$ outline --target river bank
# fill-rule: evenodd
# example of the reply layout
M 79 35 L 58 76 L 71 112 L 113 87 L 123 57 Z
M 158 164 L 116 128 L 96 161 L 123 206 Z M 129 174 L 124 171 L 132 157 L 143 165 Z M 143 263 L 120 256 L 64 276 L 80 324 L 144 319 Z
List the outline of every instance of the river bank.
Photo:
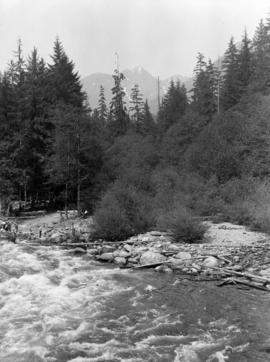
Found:
M 241 228 L 224 224 L 214 224 L 208 231 L 208 237 L 217 233 L 234 233 L 236 239 L 227 241 L 218 238 L 201 245 L 174 244 L 168 234 L 155 232 L 139 235 L 121 243 L 91 242 L 60 242 L 50 236 L 78 230 L 92 221 L 74 219 L 60 221 L 57 216 L 48 214 L 45 218 L 30 219 L 19 224 L 19 234 L 17 243 L 0 240 L 0 361 L 7 362 L 97 362 L 103 361 L 128 362 L 192 362 L 263 362 L 269 359 L 269 294 L 255 289 L 245 290 L 229 286 L 225 288 L 216 288 L 216 282 L 207 282 L 214 279 L 210 266 L 199 273 L 187 273 L 193 264 L 202 265 L 214 251 L 221 257 L 221 244 L 230 255 L 223 259 L 241 258 L 234 261 L 235 265 L 243 264 L 244 255 L 253 255 L 252 268 L 266 257 L 267 237 L 263 241 L 260 234 L 254 243 L 255 234 L 245 234 L 250 245 L 240 245 Z M 182 266 L 174 269 L 166 263 L 162 266 L 169 272 L 156 274 L 153 268 L 140 270 L 142 258 L 147 253 L 160 254 L 167 260 L 178 259 L 180 252 L 190 253 L 191 258 L 183 260 L 188 269 L 185 273 Z M 115 259 L 124 251 L 130 254 L 122 257 L 127 261 L 123 268 L 116 265 Z M 113 253 L 113 261 L 101 263 L 100 257 L 106 253 Z M 220 265 L 227 262 L 216 256 L 211 256 L 220 263 L 219 269 L 225 268 Z M 128 269 L 132 256 L 138 260 Z M 39 238 L 39 229 L 42 225 L 45 234 Z M 231 251 L 238 249 L 238 256 Z M 46 232 L 44 220 L 48 221 Z
M 100 262 L 113 263 L 122 268 L 131 268 L 135 269 L 152 268 L 159 272 L 174 273 L 185 275 L 196 280 L 210 280 L 221 281 L 220 285 L 233 284 L 270 291 L 270 238 L 267 234 L 251 231 L 245 227 L 228 223 L 213 223 L 209 221 L 203 222 L 207 227 L 203 243 L 197 244 L 176 243 L 169 233 L 154 231 L 132 237 L 125 241 L 117 242 L 112 242 L 100 240 L 90 241 L 92 218 L 82 219 L 72 217 L 66 220 L 58 213 L 54 213 L 19 222 L 18 235 L 18 240 L 34 244 L 49 245 L 53 244 L 72 249 L 74 253 L 86 253 Z

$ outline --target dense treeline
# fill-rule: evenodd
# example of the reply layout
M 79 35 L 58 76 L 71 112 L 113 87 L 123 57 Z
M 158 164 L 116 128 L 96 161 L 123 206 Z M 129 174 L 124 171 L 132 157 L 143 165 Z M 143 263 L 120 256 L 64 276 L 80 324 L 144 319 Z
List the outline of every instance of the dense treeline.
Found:
M 91 110 L 72 61 L 69 60 L 59 40 L 55 42 L 50 64 L 46 64 L 35 48 L 28 58 L 24 59 L 20 40 L 13 60 L 1 77 L 0 88 L 0 196 L 3 207 L 8 210 L 12 200 L 18 200 L 22 204 L 40 205 L 41 201 L 57 206 L 86 208 L 94 212 L 96 235 L 116 240 L 151 228 L 172 229 L 178 237 L 196 240 L 201 236 L 202 230 L 193 219 L 191 215 L 210 215 L 221 214 L 228 219 L 267 229 L 270 219 L 268 178 L 270 170 L 270 105 L 270 21 L 260 22 L 252 41 L 245 31 L 240 44 L 236 44 L 232 37 L 222 60 L 214 63 L 199 53 L 194 71 L 193 91 L 188 94 L 183 84 L 172 81 L 155 117 L 151 114 L 147 100 L 144 101 L 138 85 L 134 85 L 130 97 L 129 108 L 125 103 L 122 81 L 125 77 L 117 68 L 113 75 L 112 100 L 108 106 L 101 85 L 98 108 Z

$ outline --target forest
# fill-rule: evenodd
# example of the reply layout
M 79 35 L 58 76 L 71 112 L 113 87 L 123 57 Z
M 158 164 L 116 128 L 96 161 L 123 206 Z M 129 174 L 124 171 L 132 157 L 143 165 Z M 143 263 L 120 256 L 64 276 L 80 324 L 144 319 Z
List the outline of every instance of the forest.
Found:
M 92 109 L 84 92 L 74 63 L 68 57 L 60 40 L 56 38 L 49 64 L 44 61 L 35 47 L 29 56 L 24 59 L 22 41 L 18 41 L 17 51 L 0 78 L 0 196 L 1 212 L 8 215 L 27 208 L 65 209 L 76 208 L 80 214 L 85 209 L 93 215 L 96 237 L 112 240 L 120 240 L 151 229 L 172 230 L 175 236 L 192 242 L 200 239 L 203 229 L 198 221 L 202 217 L 217 217 L 270 232 L 270 18 L 260 22 L 251 40 L 245 30 L 241 42 L 237 43 L 231 38 L 225 53 L 220 61 L 214 62 L 198 52 L 193 77 L 193 88 L 189 93 L 183 84 L 172 81 L 166 94 L 162 100 L 157 115 L 153 115 L 137 84 L 132 89 L 129 106 L 125 103 L 122 82 L 124 76 L 118 68 L 113 73 L 114 86 L 111 90 L 112 98 L 108 105 L 104 95 L 104 88 L 100 86 L 99 107 Z

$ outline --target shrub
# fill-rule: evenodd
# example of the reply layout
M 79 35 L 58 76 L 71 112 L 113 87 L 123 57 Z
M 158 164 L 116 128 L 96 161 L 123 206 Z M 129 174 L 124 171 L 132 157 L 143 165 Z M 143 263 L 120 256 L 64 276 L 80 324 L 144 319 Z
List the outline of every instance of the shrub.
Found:
M 165 230 L 169 229 L 172 233 L 173 237 L 176 242 L 180 242 L 193 243 L 202 242 L 206 228 L 198 219 L 194 218 L 190 212 L 186 208 L 178 207 L 169 213 L 165 215 L 161 215 L 158 219 L 158 223 L 157 224 L 158 228 Z
M 102 200 L 94 215 L 94 237 L 104 238 L 105 239 L 114 240 L 123 239 L 131 234 L 131 228 L 128 222 L 127 216 L 125 212 L 121 207 L 119 202 L 116 197 L 113 193 L 109 191 L 105 195 Z
M 94 235 L 96 237 L 103 238 L 109 240 L 123 240 L 132 235 L 144 232 L 148 230 L 156 223 L 152 212 L 151 201 L 148 196 L 137 190 L 132 186 L 124 184 L 123 182 L 118 181 L 106 192 L 94 214 L 94 225 L 95 230 Z

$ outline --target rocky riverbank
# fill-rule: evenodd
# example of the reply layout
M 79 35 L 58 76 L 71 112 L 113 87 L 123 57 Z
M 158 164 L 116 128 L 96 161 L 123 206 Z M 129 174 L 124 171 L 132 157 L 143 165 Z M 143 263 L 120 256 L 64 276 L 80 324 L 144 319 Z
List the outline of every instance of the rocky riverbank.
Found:
M 113 242 L 99 240 L 95 241 L 90 241 L 92 218 L 85 219 L 71 218 L 64 221 L 59 214 L 51 214 L 20 223 L 17 237 L 20 242 L 27 239 L 27 243 L 47 245 L 57 244 L 70 249 L 75 253 L 86 253 L 95 259 L 101 262 L 113 263 L 122 268 L 153 268 L 159 272 L 173 272 L 191 277 L 197 280 L 222 280 L 222 284 L 226 283 L 243 284 L 265 290 L 269 290 L 270 282 L 270 237 L 266 234 L 250 231 L 244 227 L 227 223 L 216 224 L 209 222 L 205 222 L 208 228 L 203 244 L 192 244 L 176 243 L 169 233 L 154 231 L 132 237 L 125 241 Z

